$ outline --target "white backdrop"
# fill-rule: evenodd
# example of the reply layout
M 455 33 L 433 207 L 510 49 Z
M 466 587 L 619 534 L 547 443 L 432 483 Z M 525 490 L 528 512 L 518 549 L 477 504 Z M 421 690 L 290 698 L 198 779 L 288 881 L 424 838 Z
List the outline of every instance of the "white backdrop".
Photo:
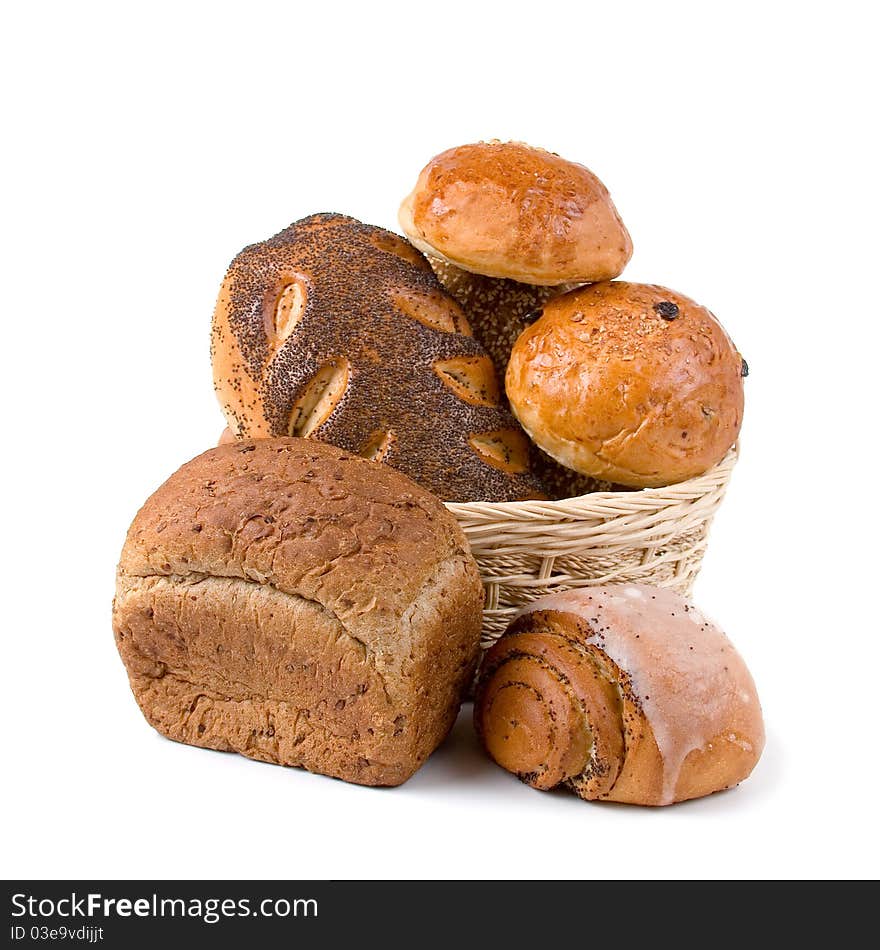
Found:
M 5 14 L 0 61 L 4 93 L 3 202 L 3 567 L 4 841 L 0 869 L 6 877 L 601 877 L 874 876 L 878 873 L 875 741 L 878 621 L 873 588 L 877 565 L 877 243 L 876 54 L 865 3 L 508 3 L 426 5 L 249 3 L 23 4 Z M 530 790 L 480 756 L 466 715 L 440 752 L 402 789 L 374 790 L 169 743 L 146 726 L 130 694 L 109 627 L 115 563 L 128 523 L 145 497 L 180 464 L 214 443 L 223 424 L 211 387 L 207 332 L 218 286 L 234 253 L 312 211 L 341 211 L 395 229 L 397 206 L 427 159 L 446 147 L 488 137 L 523 139 L 589 165 L 608 186 L 636 244 L 626 278 L 666 284 L 709 305 L 751 364 L 741 462 L 714 530 L 695 600 L 724 626 L 753 669 L 768 721 L 768 748 L 752 779 L 735 791 L 664 811 L 595 804 Z

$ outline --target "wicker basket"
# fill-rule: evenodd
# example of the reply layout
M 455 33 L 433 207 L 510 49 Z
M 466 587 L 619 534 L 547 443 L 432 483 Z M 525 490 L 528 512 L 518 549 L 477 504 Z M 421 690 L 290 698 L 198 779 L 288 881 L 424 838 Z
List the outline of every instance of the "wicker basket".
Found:
M 703 475 L 669 487 L 627 492 L 598 492 L 556 502 L 536 501 L 501 503 L 447 503 L 448 509 L 456 516 L 470 544 L 486 587 L 482 643 L 486 649 L 499 637 L 520 607 L 545 593 L 606 583 L 647 582 L 688 594 L 701 565 L 711 521 L 723 497 L 738 456 L 735 446 L 719 464 Z

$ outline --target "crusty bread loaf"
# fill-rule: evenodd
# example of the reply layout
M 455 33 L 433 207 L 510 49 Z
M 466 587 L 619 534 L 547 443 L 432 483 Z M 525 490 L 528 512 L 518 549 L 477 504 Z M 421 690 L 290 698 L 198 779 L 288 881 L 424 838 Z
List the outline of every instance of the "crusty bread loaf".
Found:
M 529 471 L 528 441 L 502 401 L 501 386 L 486 352 L 473 337 L 461 307 L 443 291 L 423 256 L 398 236 L 340 215 L 324 214 L 302 219 L 269 240 L 242 250 L 230 266 L 215 311 L 212 335 L 212 357 L 215 386 L 230 428 L 238 438 L 289 435 L 318 439 L 397 468 L 447 501 L 507 501 L 542 495 L 540 485 Z
M 563 784 L 582 797 L 645 805 L 662 805 L 706 795 L 738 784 L 750 774 L 764 749 L 764 729 L 760 705 L 751 675 L 730 641 L 690 603 L 671 590 L 630 584 L 600 588 L 587 588 L 543 597 L 531 603 L 484 658 L 474 708 L 475 725 L 490 756 L 534 788 L 547 789 Z
M 394 470 L 317 442 L 282 438 L 228 444 L 212 449 L 182 467 L 144 504 L 129 530 L 119 565 L 112 625 L 135 697 L 148 721 L 163 734 L 178 741 L 314 771 L 367 785 L 396 785 L 408 779 L 446 735 L 473 674 L 481 624 L 482 590 L 476 566 L 457 524 L 439 500 Z
M 536 444 L 563 465 L 582 474 L 636 488 L 670 485 L 699 475 L 720 461 L 737 439 L 743 416 L 743 359 L 713 314 L 687 297 L 663 287 L 613 281 L 585 286 L 546 303 L 539 319 L 523 331 L 512 352 L 506 376 L 506 392 L 515 415 Z

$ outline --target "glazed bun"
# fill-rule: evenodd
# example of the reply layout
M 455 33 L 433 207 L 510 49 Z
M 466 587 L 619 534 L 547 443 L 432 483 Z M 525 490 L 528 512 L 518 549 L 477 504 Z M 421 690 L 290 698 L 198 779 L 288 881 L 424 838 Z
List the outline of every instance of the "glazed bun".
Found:
M 565 160 L 552 153 L 520 143 L 491 142 L 466 145 L 447 150 L 430 161 L 421 172 L 415 187 L 400 208 L 399 220 L 410 241 L 423 252 L 471 273 L 545 286 L 610 279 L 620 273 L 632 254 L 631 240 L 602 182 L 584 166 Z
M 664 805 L 709 794 L 733 786 L 749 776 L 764 747 L 764 726 L 755 684 L 743 660 L 723 632 L 676 592 L 644 585 L 617 585 L 568 591 L 534 600 L 489 651 L 483 662 L 474 705 L 475 727 L 490 757 L 533 787 L 546 790 L 563 784 L 582 798 L 646 805 Z
M 546 304 L 540 317 L 521 334 L 514 347 L 506 373 L 506 389 L 512 410 L 536 445 L 565 466 L 586 475 L 636 488 L 665 486 L 699 475 L 720 461 L 737 439 L 742 419 L 744 361 L 714 315 L 688 298 L 660 286 L 606 281 L 573 291 Z

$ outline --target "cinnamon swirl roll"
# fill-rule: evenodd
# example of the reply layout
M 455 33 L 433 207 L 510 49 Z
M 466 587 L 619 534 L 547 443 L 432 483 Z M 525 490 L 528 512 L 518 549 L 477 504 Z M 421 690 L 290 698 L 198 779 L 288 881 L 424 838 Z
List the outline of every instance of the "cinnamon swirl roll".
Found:
M 764 747 L 764 731 L 760 704 L 750 672 L 726 636 L 687 601 L 673 591 L 641 585 L 624 585 L 551 594 L 530 604 L 486 655 L 476 693 L 474 714 L 476 729 L 488 753 L 498 764 L 538 790 L 563 784 L 582 797 L 645 805 L 662 805 L 702 796 L 736 785 L 750 775 Z

